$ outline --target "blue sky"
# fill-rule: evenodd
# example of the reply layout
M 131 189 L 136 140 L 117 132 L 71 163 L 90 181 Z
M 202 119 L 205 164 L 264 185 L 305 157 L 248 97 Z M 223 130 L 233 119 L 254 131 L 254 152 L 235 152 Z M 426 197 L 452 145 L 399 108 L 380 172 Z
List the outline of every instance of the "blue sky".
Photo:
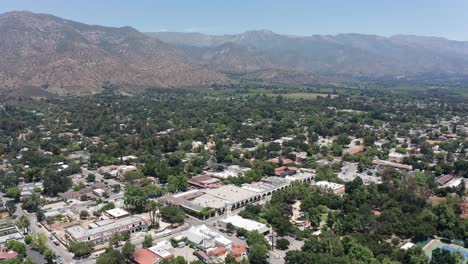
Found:
M 51 14 L 85 23 L 112 26 L 131 26 L 141 31 L 193 31 L 214 34 L 233 34 L 255 29 L 269 29 L 279 33 L 299 35 L 349 33 L 375 34 L 387 36 L 395 34 L 407 34 L 441 36 L 453 39 L 468 40 L 468 0 L 285 0 L 281 1 L 277 0 L 0 0 L 0 13 L 16 10 L 27 10 L 35 12 Z

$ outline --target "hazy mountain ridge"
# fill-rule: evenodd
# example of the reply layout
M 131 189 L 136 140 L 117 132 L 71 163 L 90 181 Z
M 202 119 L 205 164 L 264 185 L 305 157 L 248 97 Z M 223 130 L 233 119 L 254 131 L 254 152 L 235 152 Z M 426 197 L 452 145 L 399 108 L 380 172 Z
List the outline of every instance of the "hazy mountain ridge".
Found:
M 468 75 L 468 42 L 447 40 L 443 38 L 400 35 L 389 37 L 359 34 L 317 35 L 309 36 L 293 36 L 277 34 L 267 30 L 251 31 L 236 35 L 227 35 L 213 36 L 196 33 L 183 33 L 165 32 L 148 34 L 165 42 L 186 48 L 191 47 L 204 48 L 207 54 L 228 43 L 249 49 L 251 54 L 249 59 L 253 60 L 253 56 L 261 54 L 262 60 L 269 63 L 261 66 L 256 65 L 255 69 L 277 69 L 318 74 L 375 78 L 392 76 L 396 77 L 435 73 L 440 74 L 449 74 Z M 218 58 L 216 62 L 217 67 L 236 69 L 237 62 L 228 58 L 236 57 L 234 53 L 229 56 L 223 55 L 226 59 L 223 66 Z M 210 60 L 201 60 L 204 65 L 210 64 Z M 198 54 L 198 58 L 205 57 Z M 242 68 L 248 68 L 245 64 Z
M 227 83 L 231 81 L 222 74 L 210 70 L 192 67 L 189 60 L 178 50 L 170 45 L 149 37 L 130 27 L 117 28 L 89 25 L 59 18 L 54 16 L 27 12 L 11 12 L 0 15 L 0 84 L 1 89 L 16 89 L 24 87 L 42 87 L 53 93 L 62 94 L 86 94 L 98 92 L 102 89 L 103 84 L 108 83 L 130 87 L 170 87 L 208 85 L 212 83 Z

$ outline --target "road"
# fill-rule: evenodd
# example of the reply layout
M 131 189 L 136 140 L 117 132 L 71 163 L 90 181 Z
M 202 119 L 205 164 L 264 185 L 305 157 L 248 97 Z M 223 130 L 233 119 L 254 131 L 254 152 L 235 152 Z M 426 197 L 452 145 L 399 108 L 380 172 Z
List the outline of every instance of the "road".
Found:
M 29 218 L 30 222 L 30 227 L 31 233 L 35 234 L 40 232 L 45 233 L 48 239 L 46 242 L 46 246 L 51 250 L 58 256 L 61 256 L 63 260 L 63 263 L 79 263 L 73 260 L 73 255 L 69 252 L 65 246 L 61 244 L 56 245 L 49 239 L 52 235 L 48 230 L 39 223 L 38 224 L 37 218 L 35 213 L 28 213 L 21 209 L 21 202 L 17 206 L 15 214 L 19 217 L 25 214 Z

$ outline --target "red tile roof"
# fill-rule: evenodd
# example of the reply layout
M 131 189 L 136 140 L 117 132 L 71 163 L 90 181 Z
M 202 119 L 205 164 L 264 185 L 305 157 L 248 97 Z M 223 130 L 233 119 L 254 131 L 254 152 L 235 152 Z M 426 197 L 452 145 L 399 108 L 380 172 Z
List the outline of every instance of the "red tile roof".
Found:
M 450 181 L 454 178 L 452 175 L 445 175 L 440 177 L 436 180 L 439 184 L 444 185 Z
M 137 248 L 134 253 L 133 256 L 134 261 L 139 264 L 153 264 L 157 262 L 162 259 L 158 256 L 158 255 L 151 251 L 147 249 L 143 248 Z
M 242 245 L 233 245 L 231 249 L 231 254 L 236 257 L 238 257 L 245 253 L 247 253 L 248 250 L 247 247 L 246 247 Z
M 209 252 L 209 255 L 216 256 L 220 256 L 225 254 L 226 252 L 226 248 L 224 247 L 218 247 L 214 249 Z
M 14 258 L 18 256 L 18 253 L 14 252 L 15 251 L 12 251 L 8 252 L 0 252 L 0 260 L 3 260 L 10 259 Z

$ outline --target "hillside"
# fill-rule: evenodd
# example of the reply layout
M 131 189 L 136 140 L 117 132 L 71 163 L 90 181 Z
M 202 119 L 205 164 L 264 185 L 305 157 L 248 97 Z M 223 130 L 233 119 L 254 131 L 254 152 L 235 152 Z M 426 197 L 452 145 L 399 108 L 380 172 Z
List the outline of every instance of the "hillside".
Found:
M 70 94 L 74 95 L 95 93 L 100 91 L 106 83 L 133 88 L 146 87 L 171 87 L 208 85 L 214 83 L 229 83 L 230 79 L 215 71 L 191 66 L 189 61 L 177 49 L 170 45 L 145 35 L 130 27 L 117 28 L 89 25 L 62 19 L 51 15 L 37 14 L 26 12 L 11 12 L 0 15 L 0 89 L 12 90 L 25 88 L 40 87 L 48 92 L 63 95 Z

